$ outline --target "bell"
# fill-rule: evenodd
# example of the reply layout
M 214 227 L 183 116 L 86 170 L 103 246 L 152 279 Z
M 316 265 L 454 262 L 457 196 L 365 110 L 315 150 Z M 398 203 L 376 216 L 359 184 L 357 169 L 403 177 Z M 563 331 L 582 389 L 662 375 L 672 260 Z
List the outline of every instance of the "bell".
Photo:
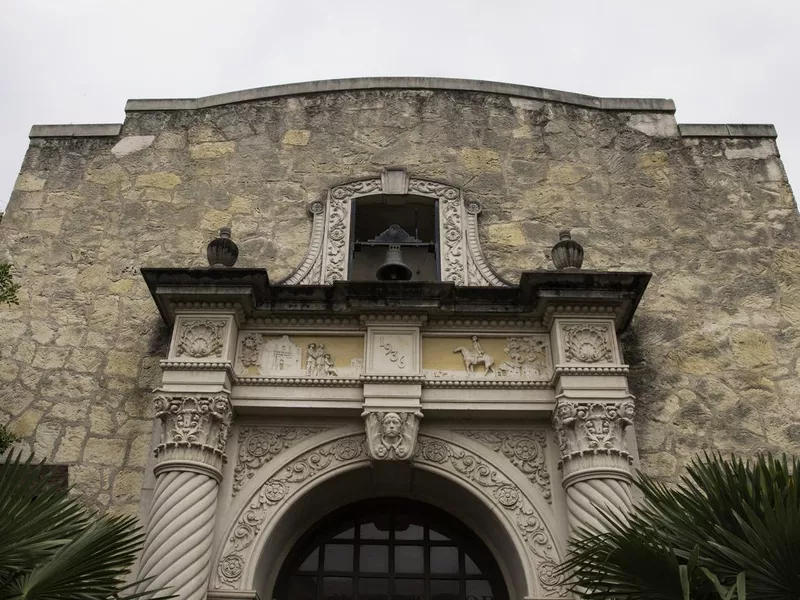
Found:
M 387 251 L 385 262 L 377 269 L 376 274 L 377 279 L 383 281 L 406 281 L 411 279 L 412 275 L 412 271 L 402 260 L 402 252 L 399 245 L 390 245 Z

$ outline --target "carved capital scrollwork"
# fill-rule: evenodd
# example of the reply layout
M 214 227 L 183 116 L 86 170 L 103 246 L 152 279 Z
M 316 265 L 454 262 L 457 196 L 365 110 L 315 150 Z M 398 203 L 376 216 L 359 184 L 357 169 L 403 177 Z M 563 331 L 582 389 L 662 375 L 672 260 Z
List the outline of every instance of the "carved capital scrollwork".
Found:
M 560 400 L 553 417 L 553 423 L 563 458 L 590 453 L 613 453 L 628 456 L 625 431 L 633 423 L 634 407 L 633 401 L 611 402 L 577 402 Z
M 414 454 L 419 426 L 423 415 L 419 412 L 388 412 L 366 411 L 362 415 L 365 422 L 368 452 L 372 460 L 391 461 L 410 460 Z
M 154 400 L 156 418 L 161 424 L 160 440 L 155 449 L 155 455 L 161 462 L 190 461 L 206 462 L 218 470 L 224 460 L 224 453 L 233 417 L 233 410 L 227 395 L 184 395 L 178 396 L 158 395 Z

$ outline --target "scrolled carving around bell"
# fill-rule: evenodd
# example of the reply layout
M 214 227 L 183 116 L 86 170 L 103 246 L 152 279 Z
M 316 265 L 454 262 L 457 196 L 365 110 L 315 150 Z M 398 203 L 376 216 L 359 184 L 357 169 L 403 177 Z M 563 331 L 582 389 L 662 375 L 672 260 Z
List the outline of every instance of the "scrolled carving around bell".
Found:
M 362 415 L 365 422 L 368 453 L 373 461 L 399 461 L 410 460 L 414 453 L 416 446 L 418 429 L 423 415 L 419 412 L 395 412 L 365 411 Z
M 231 227 L 221 227 L 218 236 L 207 245 L 207 258 L 210 266 L 215 268 L 224 267 L 232 267 L 236 262 L 239 252 L 237 244 L 231 238 Z
M 553 246 L 551 253 L 552 259 L 556 269 L 562 270 L 565 269 L 580 269 L 582 265 L 584 257 L 584 251 L 582 246 L 578 242 L 571 239 L 570 230 L 562 230 L 560 233 L 560 241 Z

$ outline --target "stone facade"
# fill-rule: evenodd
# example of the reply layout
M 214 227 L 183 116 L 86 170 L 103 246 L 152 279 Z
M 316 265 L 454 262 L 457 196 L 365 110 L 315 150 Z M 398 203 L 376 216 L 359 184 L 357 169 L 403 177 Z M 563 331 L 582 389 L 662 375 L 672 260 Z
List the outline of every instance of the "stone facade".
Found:
M 159 385 L 170 336 L 139 273 L 139 267 L 202 266 L 205 246 L 220 226 L 230 225 L 240 249 L 239 267 L 266 267 L 273 282 L 289 275 L 304 259 L 313 224 L 306 207 L 336 185 L 377 175 L 383 167 L 402 166 L 414 177 L 446 182 L 482 204 L 478 231 L 487 260 L 506 280 L 516 281 L 520 271 L 551 267 L 548 251 L 566 226 L 587 251 L 584 269 L 651 271 L 654 277 L 621 344 L 636 405 L 635 428 L 643 471 L 673 480 L 693 453 L 710 448 L 747 455 L 762 449 L 800 454 L 800 382 L 796 374 L 800 331 L 800 220 L 773 137 L 766 128 L 727 130 L 678 127 L 668 107 L 623 106 L 610 110 L 504 93 L 439 89 L 363 89 L 260 98 L 205 108 L 155 107 L 133 102 L 118 135 L 101 128 L 86 137 L 67 137 L 51 129 L 34 133 L 0 231 L 0 257 L 11 261 L 22 287 L 19 306 L 0 306 L 0 419 L 23 440 L 19 446 L 53 462 L 70 465 L 70 482 L 97 507 L 136 513 L 153 434 L 152 390 Z

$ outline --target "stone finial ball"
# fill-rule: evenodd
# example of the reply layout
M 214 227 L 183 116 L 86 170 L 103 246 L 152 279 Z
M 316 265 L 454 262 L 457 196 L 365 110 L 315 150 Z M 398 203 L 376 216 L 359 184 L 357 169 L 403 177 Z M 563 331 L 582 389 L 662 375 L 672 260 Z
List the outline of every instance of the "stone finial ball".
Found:
M 584 257 L 584 251 L 582 246 L 576 241 L 572 240 L 570 230 L 562 230 L 559 235 L 560 241 L 554 245 L 551 254 L 553 262 L 556 268 L 560 270 L 567 269 L 580 269 L 582 265 Z
M 226 267 L 231 267 L 235 264 L 238 257 L 238 247 L 235 242 L 231 239 L 231 227 L 221 227 L 218 236 L 207 245 L 207 258 L 210 266 L 215 268 Z

